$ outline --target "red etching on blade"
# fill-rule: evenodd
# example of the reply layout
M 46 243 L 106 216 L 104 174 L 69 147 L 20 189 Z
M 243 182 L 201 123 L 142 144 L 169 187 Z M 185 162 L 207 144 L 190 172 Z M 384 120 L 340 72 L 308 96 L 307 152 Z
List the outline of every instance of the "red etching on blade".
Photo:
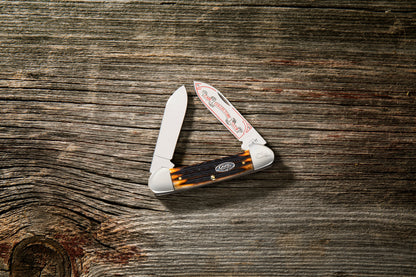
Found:
M 240 116 L 245 127 L 244 130 L 243 135 L 249 132 L 252 128 L 251 124 L 246 120 L 245 119 L 237 110 L 233 107 L 234 112 Z
M 195 87 L 198 95 L 201 100 L 204 104 L 221 122 L 238 140 L 242 137 L 252 128 L 250 124 L 244 119 L 240 113 L 233 108 L 234 112 L 240 117 L 244 125 L 244 130 L 243 128 L 242 133 L 240 136 L 237 132 L 239 128 L 234 122 L 228 123 L 223 121 L 221 118 L 210 105 L 209 103 L 213 99 L 206 94 L 201 94 L 200 91 L 204 88 L 209 90 L 213 90 L 213 88 L 208 86 L 202 86 L 201 84 L 197 83 Z M 222 105 L 217 102 L 214 102 L 213 105 L 219 109 L 221 111 L 222 111 L 227 119 L 231 119 L 231 115 L 228 112 Z

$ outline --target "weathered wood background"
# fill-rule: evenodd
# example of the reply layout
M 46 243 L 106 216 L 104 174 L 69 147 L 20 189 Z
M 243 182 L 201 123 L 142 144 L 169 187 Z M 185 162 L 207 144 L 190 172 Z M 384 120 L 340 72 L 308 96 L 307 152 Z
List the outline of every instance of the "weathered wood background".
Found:
M 416 276 L 416 2 L 411 0 L 387 1 L 284 0 L 222 1 L 22 1 L 0 1 L 0 144 L 0 276 L 356 276 Z M 275 165 L 265 171 L 188 192 L 156 198 L 147 186 L 148 172 L 166 100 L 174 90 L 185 83 L 189 96 L 189 106 L 174 160 L 176 165 L 186 165 L 240 152 L 239 144 L 197 99 L 192 87 L 193 80 L 203 81 L 219 88 L 265 138 L 277 157 Z

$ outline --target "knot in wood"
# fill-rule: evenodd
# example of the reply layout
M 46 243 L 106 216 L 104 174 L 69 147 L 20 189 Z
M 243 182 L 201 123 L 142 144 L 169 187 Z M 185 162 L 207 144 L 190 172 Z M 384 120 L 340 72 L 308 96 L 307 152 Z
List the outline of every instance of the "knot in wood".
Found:
M 69 277 L 71 274 L 71 267 L 69 258 L 64 248 L 57 242 L 51 239 L 46 238 L 42 236 L 35 236 L 23 240 L 14 247 L 10 262 L 11 277 L 35 276 L 48 277 Z

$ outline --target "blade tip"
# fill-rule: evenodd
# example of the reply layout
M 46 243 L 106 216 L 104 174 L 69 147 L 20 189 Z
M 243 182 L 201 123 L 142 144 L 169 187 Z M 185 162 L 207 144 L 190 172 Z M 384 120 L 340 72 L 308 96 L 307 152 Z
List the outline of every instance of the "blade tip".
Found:
M 197 88 L 199 86 L 205 84 L 203 82 L 199 81 L 194 81 L 194 87 Z
M 186 85 L 183 85 L 177 89 L 171 96 L 171 98 L 174 94 L 178 95 L 181 94 L 185 97 L 187 97 L 187 92 L 185 86 Z

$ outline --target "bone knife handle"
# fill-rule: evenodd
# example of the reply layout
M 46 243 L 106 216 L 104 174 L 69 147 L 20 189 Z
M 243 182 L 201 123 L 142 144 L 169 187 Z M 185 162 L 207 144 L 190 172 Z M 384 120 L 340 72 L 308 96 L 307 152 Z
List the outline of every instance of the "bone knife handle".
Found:
M 188 166 L 174 168 L 170 169 L 171 176 L 173 185 L 175 190 L 185 189 L 220 181 L 238 176 L 253 171 L 252 160 L 248 149 L 242 153 L 218 159 L 208 161 Z
M 193 165 L 180 167 L 176 167 L 169 169 L 162 169 L 149 179 L 149 187 L 157 194 L 162 194 L 180 190 L 187 189 L 204 185 L 236 177 L 266 168 L 271 165 L 274 159 L 274 155 L 271 149 L 262 145 L 252 145 L 249 149 L 239 154 L 200 163 Z

